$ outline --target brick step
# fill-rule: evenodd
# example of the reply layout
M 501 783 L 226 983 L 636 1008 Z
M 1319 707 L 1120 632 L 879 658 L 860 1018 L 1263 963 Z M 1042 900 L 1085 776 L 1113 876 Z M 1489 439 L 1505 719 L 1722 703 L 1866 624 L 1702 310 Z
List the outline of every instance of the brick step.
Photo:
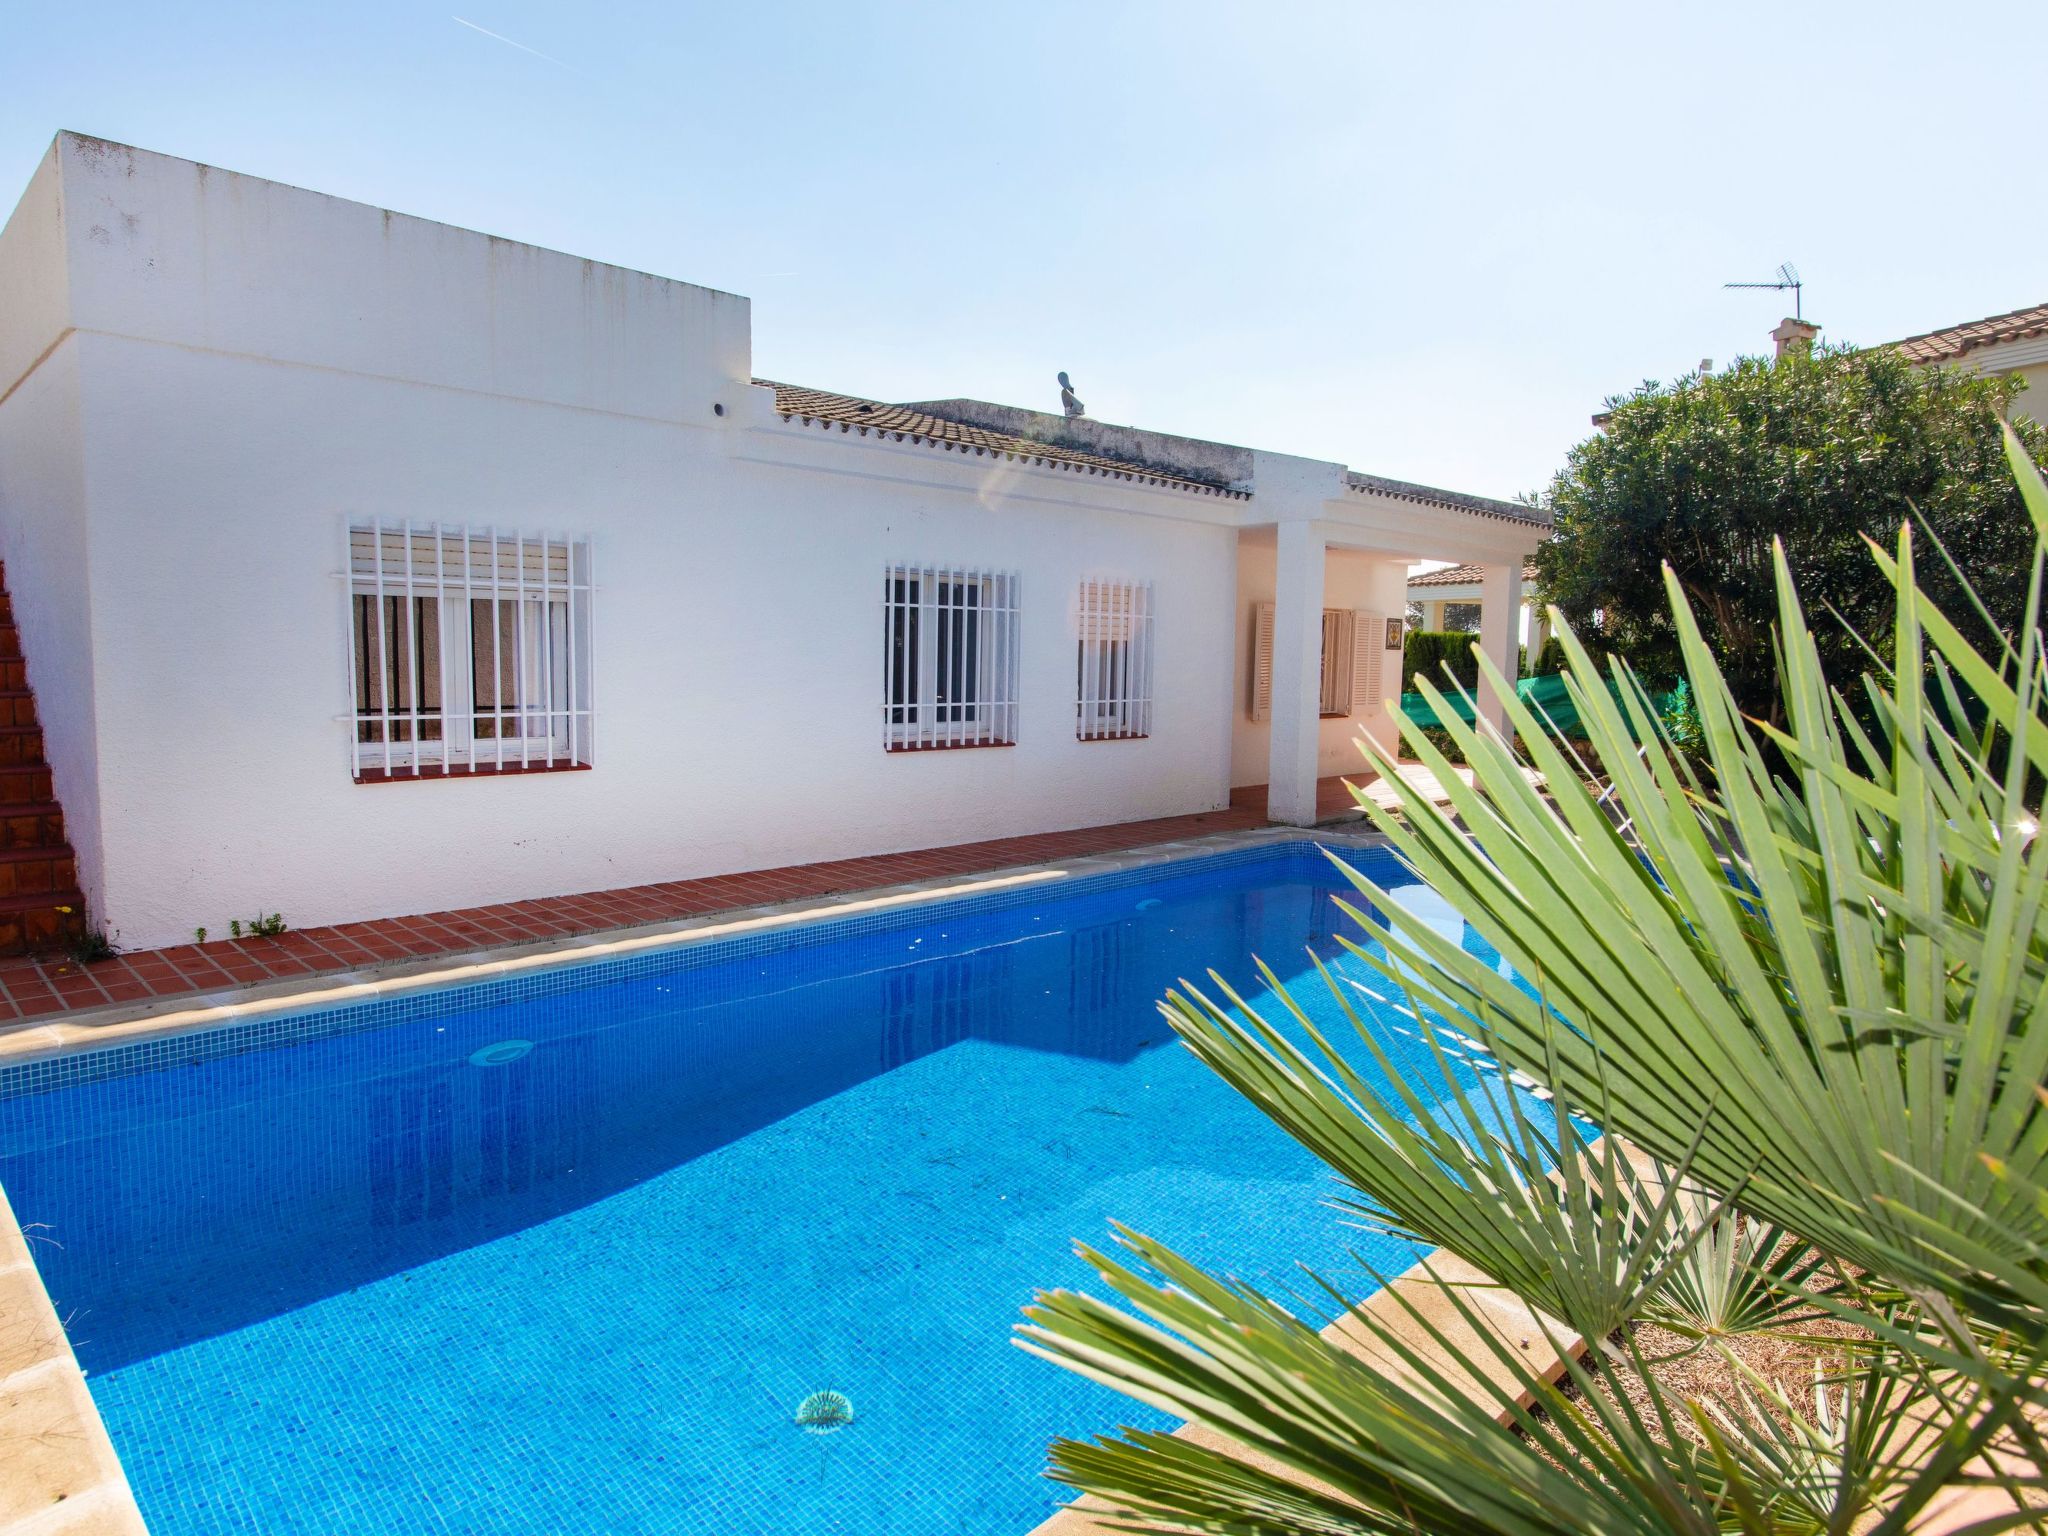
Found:
M 0 588 L 0 622 L 13 623 L 14 619 L 11 600 L 11 595 L 6 592 L 4 588 Z
M 84 936 L 87 928 L 83 896 L 75 890 L 0 898 L 0 953 L 27 954 L 63 949 Z
M 0 849 L 0 898 L 19 896 L 46 897 L 61 900 L 65 894 L 77 891 L 76 861 L 73 851 L 67 846 L 52 848 L 26 847 Z
M 35 848 L 51 851 L 68 851 L 61 808 L 54 800 L 38 803 L 0 805 L 0 849 L 24 849 Z
M 28 691 L 25 661 L 19 656 L 17 647 L 17 654 L 10 658 L 0 657 L 0 691 Z
M 18 660 L 23 657 L 18 627 L 9 619 L 0 619 L 0 659 Z
M 0 764 L 0 810 L 13 806 L 49 803 L 55 800 L 50 769 L 44 764 Z
M 38 725 L 0 725 L 0 766 L 42 766 L 46 762 L 42 733 Z
M 33 693 L 25 687 L 0 687 L 0 727 L 11 726 L 36 726 L 38 722 Z

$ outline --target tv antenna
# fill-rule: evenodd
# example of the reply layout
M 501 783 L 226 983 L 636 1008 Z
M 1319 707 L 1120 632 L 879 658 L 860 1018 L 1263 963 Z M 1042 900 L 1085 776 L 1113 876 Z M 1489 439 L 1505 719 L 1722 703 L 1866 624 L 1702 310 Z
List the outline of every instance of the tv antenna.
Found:
M 1787 261 L 1778 267 L 1773 280 L 1760 282 L 1733 282 L 1722 285 L 1727 289 L 1764 289 L 1782 291 L 1790 289 L 1795 295 L 1795 319 L 1804 320 L 1801 307 L 1803 283 L 1795 267 Z

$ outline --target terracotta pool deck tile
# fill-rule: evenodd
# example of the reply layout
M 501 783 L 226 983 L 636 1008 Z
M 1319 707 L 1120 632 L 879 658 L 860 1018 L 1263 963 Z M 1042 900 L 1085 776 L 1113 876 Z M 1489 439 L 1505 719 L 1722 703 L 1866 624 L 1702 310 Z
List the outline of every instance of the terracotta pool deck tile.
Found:
M 226 936 L 128 954 L 83 966 L 61 955 L 0 960 L 0 1022 L 48 1019 L 51 1015 L 149 998 L 177 998 L 314 975 L 337 975 L 380 963 L 465 955 L 502 946 L 593 935 L 614 929 L 703 917 L 715 913 L 1127 849 L 1265 825 L 1263 789 L 1234 791 L 1229 809 L 1070 831 L 1013 836 L 960 845 L 826 860 L 813 865 L 786 866 L 401 917 L 328 925 L 265 938 Z M 1318 800 L 1350 802 L 1339 780 L 1325 780 Z

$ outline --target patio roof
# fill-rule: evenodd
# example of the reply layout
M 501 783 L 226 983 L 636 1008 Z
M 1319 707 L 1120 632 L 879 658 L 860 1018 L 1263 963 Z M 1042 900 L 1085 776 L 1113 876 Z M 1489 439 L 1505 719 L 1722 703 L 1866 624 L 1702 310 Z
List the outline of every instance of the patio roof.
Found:
M 1406 584 L 1410 590 L 1477 585 L 1481 582 L 1483 573 L 1481 565 L 1463 564 L 1451 566 L 1410 578 Z M 1523 566 L 1522 578 L 1526 585 L 1536 579 L 1536 567 L 1532 564 Z

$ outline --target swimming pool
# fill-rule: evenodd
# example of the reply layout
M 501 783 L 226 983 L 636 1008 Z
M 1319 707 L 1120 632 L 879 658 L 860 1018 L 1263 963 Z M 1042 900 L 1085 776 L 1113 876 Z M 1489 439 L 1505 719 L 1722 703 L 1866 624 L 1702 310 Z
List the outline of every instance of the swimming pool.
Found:
M 1212 966 L 1248 986 L 1255 953 L 1289 976 L 1335 953 L 1334 872 L 1308 842 L 1291 842 L 513 977 L 0 1070 L 0 1173 L 152 1530 L 162 1536 L 225 1532 L 947 1533 L 1026 1533 L 1066 1497 L 1039 1475 L 1051 1437 L 1169 1421 L 1012 1348 L 1007 1334 L 1036 1287 L 1090 1283 L 1070 1244 L 1120 1219 L 1211 1265 L 1293 1286 L 1301 1261 L 1361 1286 L 1350 1251 L 1399 1269 L 1404 1249 L 1345 1226 L 1326 1208 L 1327 1173 L 1177 1046 L 1152 1005 L 1168 984 Z M 1479 953 L 1491 952 L 1384 852 L 1352 854 Z M 850 1399 L 854 1423 L 826 1436 L 796 1427 L 798 1403 L 824 1389 Z M 1396 1058 L 1418 1049 L 1390 1012 L 1382 1022 Z

